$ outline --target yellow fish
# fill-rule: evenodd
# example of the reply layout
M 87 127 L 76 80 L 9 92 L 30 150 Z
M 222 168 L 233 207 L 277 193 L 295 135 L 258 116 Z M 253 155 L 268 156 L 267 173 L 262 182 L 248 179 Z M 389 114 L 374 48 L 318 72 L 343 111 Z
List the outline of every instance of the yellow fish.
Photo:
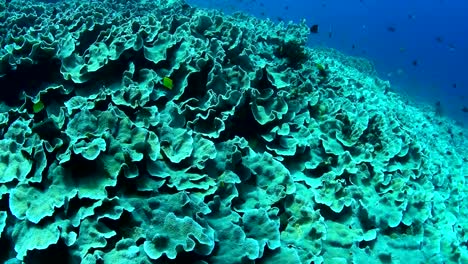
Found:
M 44 106 L 43 102 L 39 101 L 39 102 L 33 104 L 33 111 L 34 113 L 38 113 L 46 106 Z
M 163 86 L 170 90 L 172 90 L 173 86 L 173 81 L 172 79 L 168 77 L 164 77 L 163 80 Z

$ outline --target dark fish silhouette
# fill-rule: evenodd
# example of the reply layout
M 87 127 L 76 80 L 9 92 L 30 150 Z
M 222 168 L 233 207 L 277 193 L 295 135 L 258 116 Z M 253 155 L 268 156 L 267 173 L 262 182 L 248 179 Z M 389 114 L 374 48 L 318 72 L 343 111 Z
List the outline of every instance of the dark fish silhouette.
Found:
M 393 26 L 388 26 L 387 29 L 387 31 L 392 32 L 396 32 L 396 28 Z
M 310 27 L 310 32 L 315 34 L 318 33 L 319 28 L 318 24 L 315 24 Z
M 453 83 L 452 86 L 452 88 L 457 88 L 457 84 L 455 83 Z
M 437 101 L 435 104 L 435 109 L 436 115 L 441 116 L 443 111 L 442 110 L 442 106 L 440 101 Z
M 413 66 L 418 66 L 419 63 L 418 60 L 413 60 L 412 63 Z
M 436 36 L 435 39 L 438 43 L 443 43 L 444 41 L 443 37 L 439 36 Z
M 468 107 L 464 106 L 461 110 L 462 112 L 467 113 L 468 113 Z

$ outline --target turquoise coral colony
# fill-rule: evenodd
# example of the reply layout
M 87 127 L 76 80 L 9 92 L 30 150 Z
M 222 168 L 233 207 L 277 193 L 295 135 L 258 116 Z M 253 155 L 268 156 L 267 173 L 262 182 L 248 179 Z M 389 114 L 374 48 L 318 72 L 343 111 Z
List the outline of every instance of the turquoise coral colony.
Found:
M 228 16 L 216 11 L 193 8 L 182 1 L 62 1 L 55 3 L 13 0 L 0 6 L 0 263 L 292 263 L 402 263 L 468 263 L 467 208 L 464 201 L 467 189 L 465 182 L 466 139 L 461 129 L 454 127 L 434 139 L 430 136 L 447 124 L 436 127 L 431 120 L 438 117 L 405 103 L 401 97 L 391 91 L 389 83 L 377 78 L 371 63 L 327 49 L 311 49 L 305 45 L 310 30 L 306 24 L 275 23 L 241 14 Z

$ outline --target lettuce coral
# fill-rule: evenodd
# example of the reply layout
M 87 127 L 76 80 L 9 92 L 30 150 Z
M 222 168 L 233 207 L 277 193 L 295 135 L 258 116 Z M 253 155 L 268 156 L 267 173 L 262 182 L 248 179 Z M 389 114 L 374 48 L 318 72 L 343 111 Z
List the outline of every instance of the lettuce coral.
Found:
M 161 1 L 12 1 L 0 10 L 0 151 L 0 262 L 11 263 L 61 262 L 66 263 L 318 263 L 404 262 L 409 258 L 422 263 L 467 262 L 468 209 L 463 202 L 468 192 L 466 182 L 467 138 L 463 130 L 433 113 L 423 111 L 389 89 L 391 84 L 378 78 L 371 63 L 359 58 L 350 58 L 333 50 L 305 47 L 309 30 L 304 23 L 275 23 L 240 14 L 228 16 L 217 11 L 193 8 L 181 0 Z

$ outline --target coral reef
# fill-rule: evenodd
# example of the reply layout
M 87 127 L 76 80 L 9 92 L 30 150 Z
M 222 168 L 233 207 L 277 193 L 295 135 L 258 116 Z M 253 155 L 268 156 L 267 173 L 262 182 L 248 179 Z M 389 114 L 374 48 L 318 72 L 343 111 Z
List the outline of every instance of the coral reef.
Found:
M 192 8 L 182 1 L 62 1 L 55 3 L 13 0 L 0 9 L 0 176 L 0 262 L 10 263 L 163 263 L 364 263 L 399 263 L 410 259 L 415 263 L 468 263 L 466 185 L 468 140 L 464 131 L 438 116 L 407 103 L 405 99 L 389 90 L 390 84 L 377 78 L 370 63 L 323 49 L 313 49 L 303 46 L 310 30 L 305 24 L 276 24 L 240 14 L 226 16 L 216 11 Z

